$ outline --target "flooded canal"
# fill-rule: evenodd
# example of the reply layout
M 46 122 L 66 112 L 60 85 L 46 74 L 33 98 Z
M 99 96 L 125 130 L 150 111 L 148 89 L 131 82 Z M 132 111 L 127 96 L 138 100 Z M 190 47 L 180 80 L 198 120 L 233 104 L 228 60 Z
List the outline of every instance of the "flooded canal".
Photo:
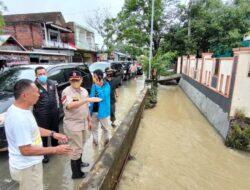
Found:
M 81 179 L 75 180 L 71 180 L 71 173 L 70 162 L 69 158 L 65 156 L 60 156 L 54 155 L 50 157 L 50 161 L 48 164 L 44 164 L 43 170 L 44 180 L 44 190 L 77 190 L 81 182 Z M 122 86 L 118 89 L 119 93 L 119 98 L 116 105 L 117 112 L 116 115 L 118 123 L 121 122 L 133 104 L 136 98 L 144 86 L 144 77 L 139 77 L 138 79 L 134 80 L 125 81 Z M 0 152 L 0 190 L 17 190 L 19 185 L 10 178 L 8 164 L 8 152 Z M 84 149 L 84 161 L 90 163 L 90 167 L 84 168 L 84 171 L 89 171 L 104 148 L 103 141 L 100 139 L 100 143 L 98 147 L 92 145 L 92 135 L 88 132 L 88 137 L 85 144 Z M 110 128 L 111 136 L 116 129 Z M 101 134 L 101 129 L 98 133 Z M 100 138 L 103 136 L 99 135 Z
M 229 149 L 225 147 L 221 137 L 218 134 L 182 91 L 178 86 L 159 86 L 158 95 L 158 104 L 154 109 L 145 111 L 144 116 L 141 122 L 131 153 L 136 159 L 127 162 L 125 169 L 118 188 L 120 190 L 215 190 L 243 190 L 250 189 L 250 154 Z

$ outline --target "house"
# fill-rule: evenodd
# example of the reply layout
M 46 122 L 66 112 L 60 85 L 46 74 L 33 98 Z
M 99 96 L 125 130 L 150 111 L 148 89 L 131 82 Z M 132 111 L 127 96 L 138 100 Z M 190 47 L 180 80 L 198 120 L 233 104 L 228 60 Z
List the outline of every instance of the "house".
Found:
M 1 69 L 5 67 L 6 66 L 8 66 L 20 64 L 28 64 L 29 62 L 29 56 L 26 49 L 13 37 L 10 35 L 0 35 L 0 67 Z
M 30 63 L 30 59 L 35 56 L 42 57 L 49 57 L 50 59 L 57 60 L 67 60 L 67 55 L 65 54 L 61 54 L 46 52 L 36 52 L 27 50 L 21 43 L 16 40 L 13 36 L 9 35 L 0 35 L 0 69 L 1 71 L 4 67 L 18 65 L 28 64 Z
M 89 63 L 96 62 L 97 58 L 97 53 L 96 55 L 97 48 L 96 48 L 94 31 L 84 26 L 78 24 L 74 22 L 69 22 L 65 25 L 73 32 L 71 33 L 67 33 L 67 39 L 64 40 L 66 40 L 70 43 L 68 44 L 75 44 L 76 48 L 77 49 L 73 58 L 73 62 L 85 62 Z
M 34 52 L 30 56 L 30 62 L 40 63 L 41 62 L 71 62 L 74 55 L 74 50 L 76 50 L 74 44 L 70 44 L 66 41 L 65 41 L 67 34 L 72 33 L 72 31 L 66 27 L 66 24 L 64 18 L 60 12 L 47 12 L 43 13 L 36 13 L 22 14 L 8 15 L 4 15 L 5 27 L 4 25 L 3 33 L 12 36 L 29 51 Z

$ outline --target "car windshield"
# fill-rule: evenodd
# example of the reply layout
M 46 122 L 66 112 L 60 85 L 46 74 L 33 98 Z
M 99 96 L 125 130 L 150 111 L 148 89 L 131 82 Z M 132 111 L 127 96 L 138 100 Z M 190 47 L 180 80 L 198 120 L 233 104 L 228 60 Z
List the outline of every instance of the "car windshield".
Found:
M 23 79 L 29 79 L 33 81 L 35 80 L 35 76 L 34 71 L 32 68 L 27 68 L 27 67 L 25 68 L 13 68 L 5 71 L 1 73 L 0 74 L 0 91 L 5 91 L 12 92 L 13 90 L 14 85 L 18 80 Z
M 110 67 L 110 63 L 93 63 L 93 64 L 89 66 L 89 67 L 90 72 L 92 72 L 96 70 L 96 69 L 100 69 L 104 72 L 107 67 Z

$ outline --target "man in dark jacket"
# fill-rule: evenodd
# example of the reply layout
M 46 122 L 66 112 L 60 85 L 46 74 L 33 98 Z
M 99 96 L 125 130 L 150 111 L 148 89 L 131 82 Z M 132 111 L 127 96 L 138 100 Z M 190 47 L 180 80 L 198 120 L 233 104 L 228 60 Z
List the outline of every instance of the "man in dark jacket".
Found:
M 59 131 L 59 101 L 57 92 L 56 83 L 55 81 L 49 80 L 47 78 L 47 72 L 45 68 L 43 67 L 37 67 L 35 70 L 35 74 L 37 78 L 36 77 L 35 83 L 38 88 L 40 96 L 39 99 L 33 108 L 33 112 L 38 124 L 38 126 L 57 132 Z M 48 146 L 48 137 L 43 137 L 42 139 L 44 148 Z M 51 145 L 53 146 L 57 146 L 59 142 L 55 139 L 51 138 Z M 49 162 L 49 159 L 47 155 L 45 155 L 43 160 L 43 164 Z
M 115 114 L 115 104 L 118 97 L 118 93 L 117 89 L 118 85 L 119 85 L 117 79 L 116 81 L 114 77 L 113 79 L 113 72 L 112 68 L 109 67 L 105 69 L 106 76 L 106 80 L 110 85 L 110 102 L 111 106 L 110 109 L 111 107 L 110 114 L 111 114 L 110 117 L 112 127 L 116 127 L 117 124 L 115 123 L 116 119 Z

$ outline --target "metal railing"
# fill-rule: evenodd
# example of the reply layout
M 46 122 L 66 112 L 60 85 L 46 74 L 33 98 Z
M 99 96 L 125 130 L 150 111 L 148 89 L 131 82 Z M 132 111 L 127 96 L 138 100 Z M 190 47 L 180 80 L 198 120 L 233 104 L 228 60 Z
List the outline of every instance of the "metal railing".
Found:
M 43 47 L 50 48 L 55 48 L 66 49 L 70 49 L 70 48 L 69 44 L 61 42 L 55 41 L 43 40 Z

